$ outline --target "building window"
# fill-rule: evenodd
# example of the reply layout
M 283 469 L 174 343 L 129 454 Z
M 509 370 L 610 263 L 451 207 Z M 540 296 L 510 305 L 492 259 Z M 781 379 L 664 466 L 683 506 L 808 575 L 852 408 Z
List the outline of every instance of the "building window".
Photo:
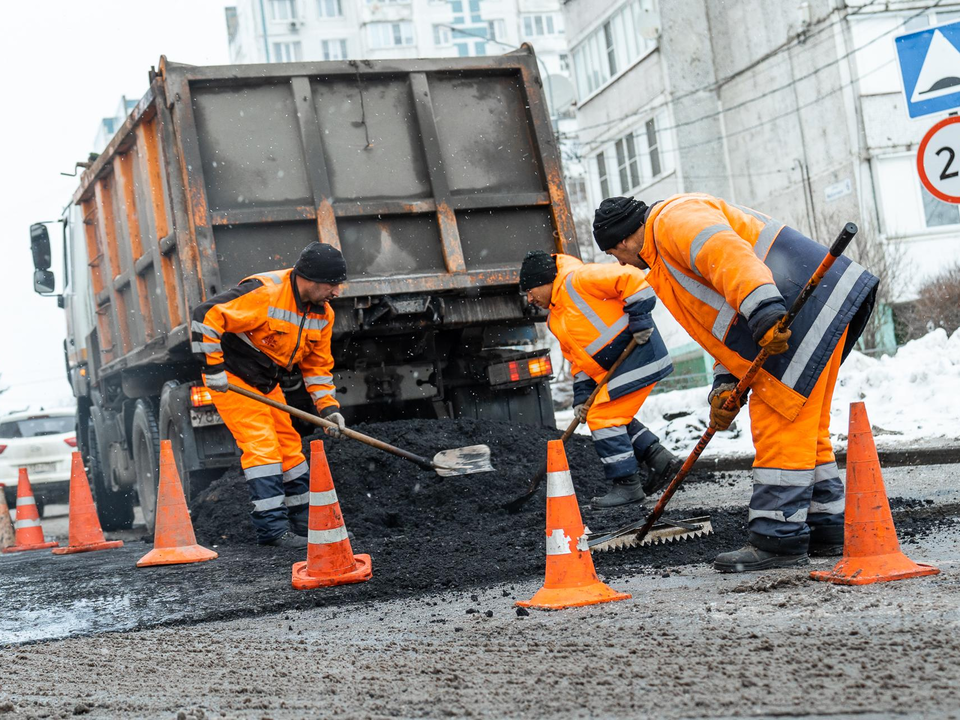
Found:
M 631 188 L 640 186 L 640 178 L 639 167 L 634 137 L 632 133 L 616 141 L 615 148 L 621 188 Z
M 480 9 L 480 0 L 469 0 L 469 7 L 471 18 L 471 22 L 476 23 L 482 22 L 482 19 Z
M 271 19 L 280 21 L 297 19 L 297 13 L 296 0 L 270 0 L 270 5 Z
M 601 151 L 596 157 L 597 168 L 602 198 L 606 198 L 611 197 L 609 178 L 607 174 L 605 152 Z
M 618 195 L 630 195 L 641 187 L 658 179 L 669 169 L 661 156 L 663 144 L 657 129 L 663 118 L 655 117 L 648 119 L 633 131 L 625 134 L 606 145 L 596 154 L 596 168 L 602 198 Z
M 347 59 L 347 42 L 344 38 L 337 40 L 322 40 L 322 53 L 324 61 L 343 60 Z
M 343 14 L 341 0 L 317 0 L 319 17 L 324 18 L 341 17 Z
M 523 23 L 524 33 L 525 37 L 538 37 L 548 35 L 558 35 L 563 33 L 562 17 L 558 14 L 537 14 L 535 15 L 523 15 L 522 19 Z
M 492 40 L 503 40 L 505 37 L 505 25 L 504 20 L 500 19 L 495 20 L 491 20 L 487 22 L 489 37 Z
M 377 22 L 368 24 L 368 36 L 371 48 L 386 48 L 400 46 L 409 46 L 414 44 L 413 27 L 412 22 L 399 22 L 395 23 Z
M 562 53 L 559 57 L 560 67 L 562 73 L 569 74 L 570 72 L 570 57 L 567 53 Z
M 409 4 L 412 0 L 366 0 L 366 4 L 370 5 L 375 4 Z
M 434 25 L 433 30 L 434 46 L 449 46 L 451 43 L 451 35 L 449 27 L 442 25 Z
M 626 70 L 656 47 L 656 41 L 640 36 L 640 15 L 644 12 L 653 12 L 653 0 L 629 0 L 625 5 L 579 44 L 573 51 L 573 57 L 579 98 L 581 102 L 609 81 Z
M 464 23 L 463 8 L 463 0 L 451 0 L 450 3 L 451 10 L 454 15 L 452 21 L 455 25 Z
M 648 153 L 652 177 L 658 177 L 661 173 L 661 168 L 659 144 L 655 118 L 651 118 L 645 123 L 645 127 L 648 149 Z
M 300 42 L 284 42 L 280 43 L 276 42 L 273 45 L 273 62 L 297 62 L 302 60 L 302 50 Z
M 931 228 L 960 224 L 960 206 L 954 204 L 943 202 L 931 194 L 925 187 L 921 186 L 926 227 Z

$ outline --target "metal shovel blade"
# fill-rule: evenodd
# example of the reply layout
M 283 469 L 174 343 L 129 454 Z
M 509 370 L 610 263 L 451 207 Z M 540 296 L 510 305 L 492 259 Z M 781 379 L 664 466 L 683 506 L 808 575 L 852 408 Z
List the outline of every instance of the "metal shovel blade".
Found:
M 491 452 L 489 447 L 485 445 L 476 445 L 441 451 L 435 455 L 432 462 L 435 471 L 442 477 L 446 477 L 476 473 L 490 472 L 494 470 L 490 460 Z

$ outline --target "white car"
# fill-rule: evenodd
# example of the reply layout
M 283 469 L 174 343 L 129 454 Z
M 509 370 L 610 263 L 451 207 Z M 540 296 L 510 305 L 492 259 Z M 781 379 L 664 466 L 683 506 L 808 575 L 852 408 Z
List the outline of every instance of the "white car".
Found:
M 41 516 L 46 503 L 57 502 L 66 502 L 69 494 L 69 484 L 72 453 L 76 450 L 77 443 L 75 430 L 76 412 L 72 409 L 16 413 L 0 418 L 0 483 L 6 484 L 5 493 L 10 508 L 14 509 L 20 467 L 26 467 Z

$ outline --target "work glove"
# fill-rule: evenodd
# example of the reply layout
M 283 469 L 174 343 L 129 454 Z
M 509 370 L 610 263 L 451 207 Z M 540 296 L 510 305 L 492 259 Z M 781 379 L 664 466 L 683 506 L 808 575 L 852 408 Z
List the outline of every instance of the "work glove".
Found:
M 633 333 L 633 338 L 636 342 L 639 347 L 647 343 L 652 335 L 654 328 L 647 328 Z
M 787 329 L 780 331 L 780 322 L 776 322 L 763 336 L 759 341 L 759 345 L 767 351 L 769 355 L 778 355 L 788 351 L 788 341 L 791 336 L 791 331 Z
M 223 393 L 227 392 L 229 383 L 226 372 L 222 370 L 221 371 L 211 374 L 204 375 L 204 382 L 207 388 L 213 391 Z
M 582 423 L 586 423 L 587 416 L 589 409 L 585 403 L 574 406 L 574 417 Z
M 336 440 L 341 439 L 342 435 L 341 431 L 345 429 L 345 420 L 342 414 L 338 412 L 334 412 L 323 417 L 324 419 L 333 423 L 336 423 L 337 427 L 324 427 L 324 433 L 328 436 Z
M 710 413 L 710 424 L 716 427 L 718 431 L 724 431 L 728 429 L 736 417 L 741 407 L 746 403 L 749 392 L 744 392 L 738 405 L 732 410 L 726 410 L 722 408 L 736 387 L 736 383 L 724 383 L 714 388 L 707 397 L 711 408 Z

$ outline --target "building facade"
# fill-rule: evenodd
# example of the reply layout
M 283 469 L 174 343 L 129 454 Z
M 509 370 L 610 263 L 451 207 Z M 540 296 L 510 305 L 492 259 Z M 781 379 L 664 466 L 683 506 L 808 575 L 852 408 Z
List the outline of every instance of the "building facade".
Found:
M 594 207 L 607 195 L 632 195 L 650 202 L 680 192 L 704 191 L 763 211 L 827 244 L 847 220 L 855 220 L 862 230 L 851 252 L 881 276 L 886 304 L 906 300 L 945 263 L 960 261 L 960 210 L 921 189 L 914 158 L 923 133 L 937 120 L 909 121 L 904 108 L 893 38 L 908 31 L 960 18 L 960 1 L 943 0 L 939 3 L 889 0 L 738 0 L 567 0 L 564 10 L 576 85 L 579 151 L 586 174 L 587 199 Z M 664 318 L 675 355 L 692 350 L 686 336 Z M 880 347 L 892 345 L 891 328 L 880 323 L 867 342 Z

